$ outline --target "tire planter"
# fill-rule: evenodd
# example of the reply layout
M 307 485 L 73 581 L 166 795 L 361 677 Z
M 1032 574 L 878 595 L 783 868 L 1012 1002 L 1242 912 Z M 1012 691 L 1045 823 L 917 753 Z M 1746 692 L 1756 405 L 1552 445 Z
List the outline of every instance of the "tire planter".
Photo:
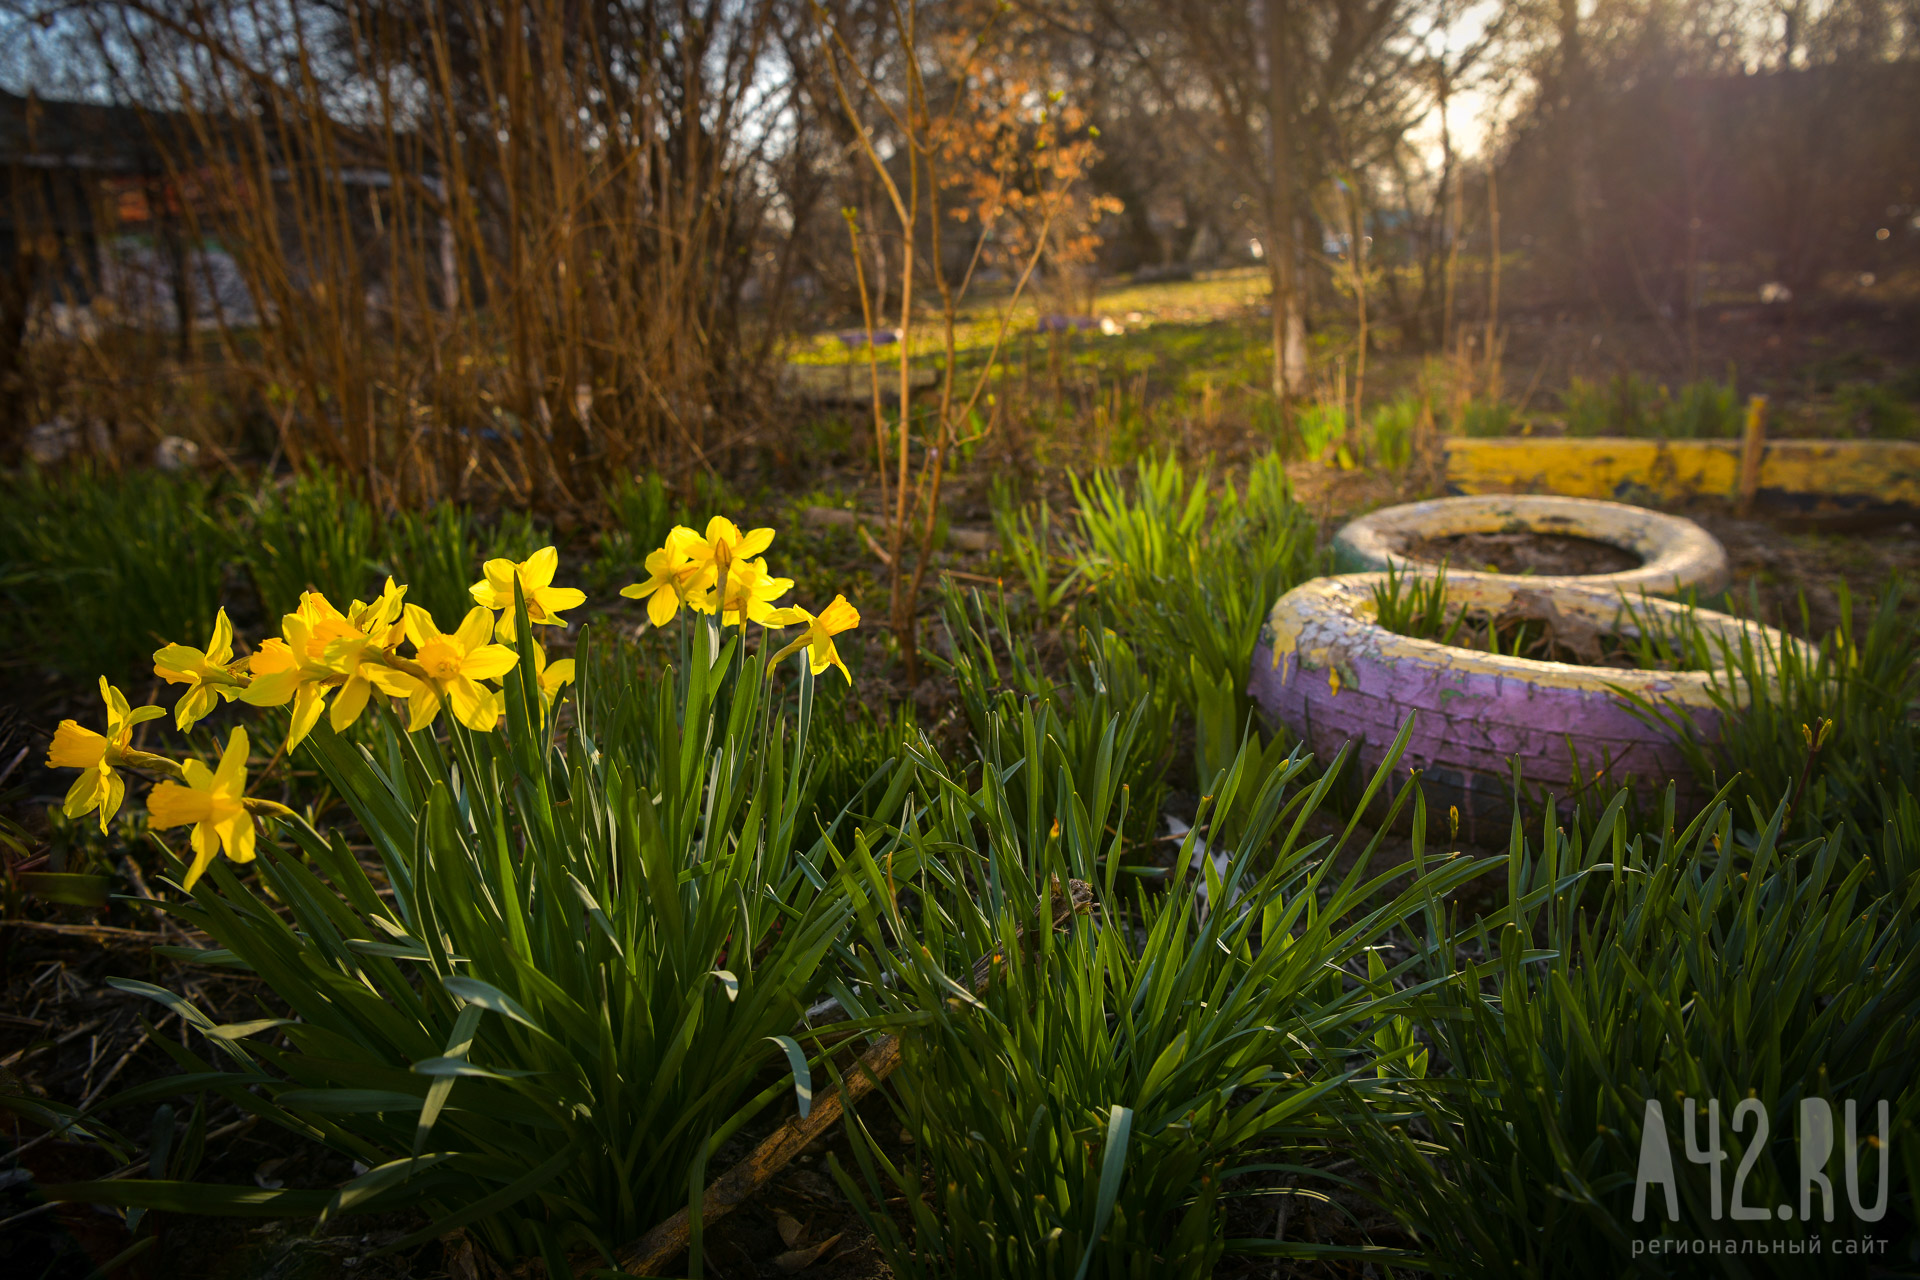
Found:
M 1564 577 L 1523 576 L 1530 584 L 1555 583 L 1584 584 L 1635 594 L 1679 595 L 1691 589 L 1706 597 L 1724 589 L 1728 581 L 1727 557 L 1719 542 L 1693 521 L 1625 504 L 1580 498 L 1539 495 L 1484 495 L 1438 499 L 1386 508 L 1350 522 L 1333 539 L 1335 567 L 1342 572 L 1432 570 L 1438 563 L 1410 558 L 1402 550 L 1414 540 L 1465 534 L 1527 532 L 1576 536 L 1614 545 L 1641 557 L 1641 566 L 1615 573 Z
M 1248 690 L 1270 726 L 1291 729 L 1323 762 L 1353 740 L 1362 777 L 1371 776 L 1411 713 L 1416 724 L 1393 781 L 1403 785 L 1409 769 L 1420 769 L 1428 805 L 1442 816 L 1450 805 L 1460 808 L 1462 838 L 1481 845 L 1503 843 L 1512 821 L 1512 761 L 1526 790 L 1568 797 L 1572 780 L 1605 769 L 1614 784 L 1629 783 L 1655 804 L 1671 778 L 1684 804 L 1701 799 L 1673 735 L 1635 718 L 1619 691 L 1631 691 L 1684 716 L 1696 738 L 1717 737 L 1720 717 L 1708 690 L 1715 687 L 1736 704 L 1744 699 L 1736 677 L 1727 672 L 1671 672 L 1592 667 L 1503 656 L 1394 634 L 1378 624 L 1373 589 L 1385 574 L 1357 574 L 1317 579 L 1286 594 L 1274 605 L 1255 651 Z M 1560 612 L 1612 629 L 1620 607 L 1618 590 L 1568 585 L 1563 581 L 1464 574 L 1447 582 L 1451 601 L 1498 614 L 1520 593 L 1543 593 Z M 1744 631 L 1763 655 L 1797 642 L 1759 624 L 1699 609 L 1693 617 L 1707 634 L 1737 641 Z M 1649 597 L 1634 608 L 1679 618 L 1683 605 Z

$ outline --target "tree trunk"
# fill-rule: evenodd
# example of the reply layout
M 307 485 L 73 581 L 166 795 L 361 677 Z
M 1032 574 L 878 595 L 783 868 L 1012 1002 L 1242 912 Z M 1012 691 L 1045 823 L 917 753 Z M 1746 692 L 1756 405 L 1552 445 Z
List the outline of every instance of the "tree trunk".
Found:
M 1306 370 L 1305 339 L 1297 276 L 1298 237 L 1295 218 L 1295 198 L 1286 50 L 1287 0 L 1266 0 L 1269 134 L 1271 188 L 1269 193 L 1266 250 L 1271 288 L 1272 391 L 1281 403 L 1283 416 L 1291 417 L 1286 407 L 1301 392 Z

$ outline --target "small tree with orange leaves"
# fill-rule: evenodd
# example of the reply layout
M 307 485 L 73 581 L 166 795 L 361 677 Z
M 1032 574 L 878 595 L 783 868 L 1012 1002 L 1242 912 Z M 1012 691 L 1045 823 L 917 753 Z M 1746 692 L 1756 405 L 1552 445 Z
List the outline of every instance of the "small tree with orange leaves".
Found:
M 1016 308 L 1042 258 L 1055 253 L 1063 265 L 1076 253 L 1092 258 L 1083 206 L 1076 206 L 1075 185 L 1094 158 L 1093 131 L 1053 93 L 988 69 L 998 9 L 977 24 L 923 30 L 917 0 L 888 4 L 901 82 L 885 86 L 854 51 L 835 13 L 817 2 L 814 11 L 835 93 L 892 213 L 900 245 L 897 417 L 889 429 L 871 331 L 883 300 L 872 297 L 860 267 L 863 230 L 847 210 L 868 342 L 883 507 L 888 502 L 888 469 L 893 471 L 886 558 L 890 571 L 889 618 L 909 682 L 918 682 L 917 601 L 931 559 L 942 488 L 954 449 L 975 444 L 989 427 L 974 432 L 975 413 L 993 379 Z M 996 308 L 988 357 L 961 386 L 956 335 L 962 303 L 991 244 L 1007 258 L 1015 286 Z M 941 377 L 916 423 L 912 377 L 916 326 L 915 285 L 930 280 L 936 296 Z M 979 235 L 957 278 L 947 268 L 944 239 L 949 219 L 976 224 Z M 917 469 L 911 453 L 916 429 L 922 449 Z M 949 204 L 947 194 L 964 191 L 967 204 Z M 1081 207 L 1080 232 L 1071 232 L 1075 208 Z

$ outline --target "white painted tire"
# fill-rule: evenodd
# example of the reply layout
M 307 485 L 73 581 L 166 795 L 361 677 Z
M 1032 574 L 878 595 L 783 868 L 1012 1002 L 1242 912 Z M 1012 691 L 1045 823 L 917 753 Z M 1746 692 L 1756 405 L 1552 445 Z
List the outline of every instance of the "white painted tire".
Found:
M 1439 568 L 1437 563 L 1407 557 L 1403 549 L 1417 539 L 1477 533 L 1528 532 L 1577 536 L 1615 546 L 1641 557 L 1642 565 L 1615 573 L 1577 576 L 1475 575 L 1511 578 L 1538 586 L 1546 583 L 1600 587 L 1606 591 L 1674 596 L 1692 591 L 1705 598 L 1726 589 L 1729 574 L 1726 553 L 1718 541 L 1693 521 L 1625 504 L 1588 499 L 1545 495 L 1477 495 L 1439 499 L 1385 508 L 1350 522 L 1333 539 L 1335 568 L 1342 572 L 1424 572 Z
M 1274 605 L 1256 648 L 1247 689 L 1270 726 L 1288 728 L 1324 762 L 1351 741 L 1364 778 L 1376 767 L 1411 714 L 1417 721 L 1393 783 L 1404 783 L 1409 768 L 1421 770 L 1428 803 L 1442 813 L 1457 805 L 1465 839 L 1486 845 L 1504 841 L 1513 811 L 1512 768 L 1529 790 L 1567 797 L 1577 774 L 1584 789 L 1604 767 L 1603 786 L 1629 782 L 1654 806 L 1671 779 L 1685 805 L 1702 799 L 1674 735 L 1633 715 L 1623 692 L 1646 698 L 1690 725 L 1689 737 L 1711 742 L 1721 731 L 1716 692 L 1732 706 L 1745 703 L 1744 684 L 1734 672 L 1631 670 L 1530 660 L 1401 636 L 1379 625 L 1373 591 L 1385 574 L 1358 574 L 1316 579 L 1289 592 Z M 1448 578 L 1449 601 L 1498 615 L 1522 592 L 1544 594 L 1559 611 L 1614 630 L 1623 604 L 1618 591 L 1533 579 L 1471 574 Z M 1764 662 L 1795 641 L 1768 627 L 1706 609 L 1693 614 L 1707 635 L 1739 645 L 1746 638 Z M 1679 623 L 1687 610 L 1675 602 L 1649 597 L 1631 603 L 1639 615 Z

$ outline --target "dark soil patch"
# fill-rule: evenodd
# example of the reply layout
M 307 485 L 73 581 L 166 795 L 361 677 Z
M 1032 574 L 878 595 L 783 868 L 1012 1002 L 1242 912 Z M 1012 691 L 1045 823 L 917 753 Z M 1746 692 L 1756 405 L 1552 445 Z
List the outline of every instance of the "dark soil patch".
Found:
M 1591 539 L 1570 535 L 1519 532 L 1511 533 L 1474 533 L 1411 540 L 1402 553 L 1414 559 L 1437 563 L 1446 561 L 1453 569 L 1548 576 L 1579 576 L 1615 573 L 1640 566 L 1642 558 L 1617 546 Z

